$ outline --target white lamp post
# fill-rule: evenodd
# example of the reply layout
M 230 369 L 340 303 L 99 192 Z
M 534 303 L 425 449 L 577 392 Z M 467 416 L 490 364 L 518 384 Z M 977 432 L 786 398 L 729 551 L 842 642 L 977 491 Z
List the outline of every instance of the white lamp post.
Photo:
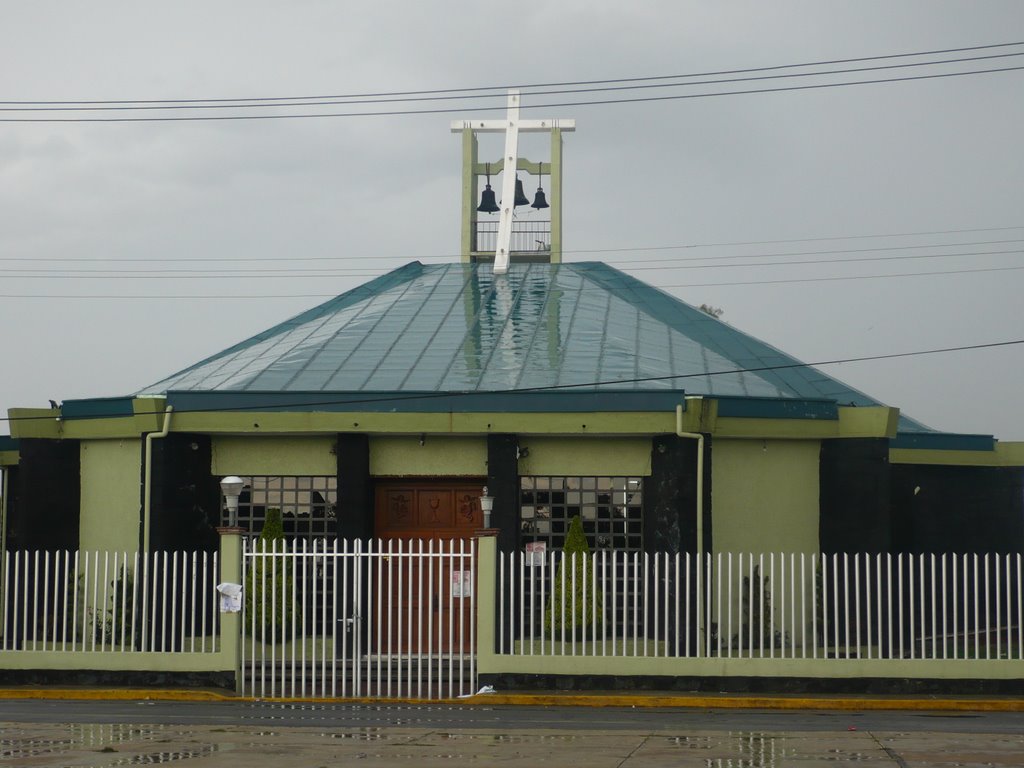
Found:
M 244 482 L 240 477 L 234 476 L 229 476 L 224 478 L 219 482 L 228 512 L 228 525 L 231 527 L 236 527 L 238 523 L 237 517 L 239 497 L 244 487 Z
M 483 525 L 484 529 L 490 529 L 491 515 L 493 508 L 494 499 L 488 493 L 488 489 L 485 485 L 482 490 L 482 494 L 480 498 L 480 505 L 483 516 Z

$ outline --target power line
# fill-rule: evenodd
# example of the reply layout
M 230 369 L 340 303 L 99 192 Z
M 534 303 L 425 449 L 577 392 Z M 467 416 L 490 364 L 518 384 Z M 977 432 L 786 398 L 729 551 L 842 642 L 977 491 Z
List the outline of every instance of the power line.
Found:
M 201 110 L 220 109 L 271 109 L 285 107 L 330 106 L 349 106 L 369 104 L 386 104 L 439 101 L 494 99 L 499 94 L 461 94 L 453 96 L 431 96 L 364 99 L 336 98 L 248 103 L 167 103 L 157 104 L 147 103 L 95 106 L 0 106 L 0 112 L 75 112 Z M 534 91 L 523 95 L 532 96 L 544 96 L 686 87 L 809 77 L 824 77 L 865 72 L 943 65 L 1024 56 L 1024 51 L 989 55 L 827 70 L 708 80 L 692 80 L 623 85 L 609 85 Z
M 644 82 L 663 80 L 727 75 L 854 63 L 879 60 L 918 57 L 1014 47 L 1024 45 L 1024 41 L 1003 43 L 849 58 L 825 60 L 748 68 L 700 72 L 684 74 L 623 78 L 502 85 L 402 91 L 263 97 L 239 97 L 192 99 L 141 99 L 54 101 L 30 101 L 26 100 L 0 101 L 0 105 L 84 105 L 123 104 L 179 104 L 221 102 L 225 103 L 242 102 L 314 100 L 434 95 L 448 93 L 465 93 L 485 91 L 506 91 L 510 88 L 528 89 Z
M 931 259 L 1016 254 L 1024 253 L 1022 249 L 1010 250 L 930 254 L 914 254 L 908 255 L 859 257 L 840 259 L 817 259 L 786 261 L 719 264 L 661 264 L 657 266 L 636 266 L 629 262 L 620 262 L 634 271 L 678 269 L 722 269 L 744 267 L 755 267 L 809 265 L 824 265 L 854 263 Z M 745 258 L 741 256 L 725 256 L 717 258 L 722 259 Z M 769 255 L 748 257 L 753 258 L 765 257 Z
M 714 376 L 769 372 L 773 371 L 905 358 L 929 355 L 1005 347 L 1024 344 L 1024 339 L 1013 340 L 924 350 L 818 361 L 809 363 L 803 362 L 680 374 L 593 381 L 583 383 L 514 388 L 503 390 L 475 390 L 452 392 L 432 392 L 390 395 L 368 398 L 356 395 L 350 398 L 284 403 L 278 401 L 245 406 L 235 406 L 204 409 L 176 409 L 175 413 L 231 412 L 252 411 L 270 407 L 277 408 L 386 403 L 408 400 L 421 400 L 473 396 L 486 396 L 587 389 L 605 386 L 667 381 Z M 39 416 L 0 417 L 0 421 L 14 422 L 19 421 L 52 420 L 52 415 Z M 122 413 L 90 414 L 90 418 L 117 417 Z M 164 413 L 162 409 L 149 412 L 136 412 L 135 415 L 152 415 Z
M 779 256 L 814 255 L 913 250 L 929 248 L 942 248 L 1015 243 L 1024 242 L 1024 238 L 996 240 L 940 243 L 899 246 L 882 246 L 855 249 L 851 248 L 810 251 L 791 251 L 762 254 L 739 254 L 703 257 L 699 256 L 690 257 L 684 260 L 695 260 L 699 261 L 721 259 L 774 257 Z M 683 245 L 679 246 L 634 247 L 630 248 L 625 247 L 587 251 L 583 253 L 613 253 L 630 252 L 634 253 L 650 251 L 675 250 L 700 247 L 696 246 Z M 721 244 L 715 247 L 728 246 L 732 245 L 737 246 L 791 242 L 807 242 L 811 240 L 855 239 L 851 238 L 818 238 L 784 241 L 769 241 L 742 243 Z M 634 261 L 663 261 L 660 259 L 647 257 Z M 630 260 L 614 260 L 618 263 L 630 264 L 635 262 Z M 891 237 L 886 235 L 866 235 L 861 237 Z M 563 249 L 563 253 L 578 252 Z M 663 260 L 677 260 L 676 256 Z
M 107 269 L 92 270 L 78 269 L 41 270 L 27 268 L 0 268 L 0 273 L 15 279 L 76 279 L 80 277 L 124 279 L 221 279 L 234 278 L 243 279 L 273 276 L 296 279 L 312 277 L 374 277 L 378 272 L 353 271 L 349 268 L 297 267 L 275 268 L 247 268 L 243 271 L 220 268 L 207 270 L 191 268 L 177 269 L 145 269 L 141 270 Z M 1024 253 L 1024 249 L 1006 249 L 1002 250 L 899 255 L 893 256 L 864 256 L 834 259 L 810 259 L 768 262 L 723 263 L 664 263 L 654 266 L 640 266 L 634 261 L 621 261 L 615 262 L 636 271 L 690 269 L 719 269 L 780 266 L 819 265 L 969 257 Z M 678 259 L 672 261 L 714 261 L 809 255 L 824 253 L 844 253 L 848 251 L 817 252 L 735 255 Z M 933 246 L 905 246 L 919 249 Z M 865 251 L 876 251 L 889 249 L 861 249 Z
M 106 263 L 129 263 L 246 262 L 353 261 L 370 260 L 378 263 L 386 260 L 407 263 L 410 257 L 416 260 L 449 259 L 460 259 L 461 253 L 415 256 L 301 256 L 241 257 L 206 256 L 202 257 L 161 257 L 153 259 L 141 257 L 64 257 L 6 256 L 0 257 L 0 262 Z M 563 249 L 562 254 L 584 254 L 617 253 L 695 249 L 848 240 L 889 238 L 1004 231 L 1024 229 L 1024 225 L 910 232 L 841 235 L 767 240 L 706 243 L 693 243 L 652 246 L 625 246 L 610 248 Z M 901 246 L 889 246 L 866 249 L 840 249 L 827 251 L 793 252 L 770 254 L 785 256 L 915 249 L 932 247 L 937 248 L 1023 242 L 1019 239 L 977 241 Z M 735 255 L 718 257 L 693 257 L 693 261 L 715 258 L 760 257 Z M 656 259 L 642 259 L 650 262 Z
M 519 106 L 523 110 L 535 110 L 552 108 L 644 103 L 727 96 L 747 95 L 812 90 L 862 85 L 917 81 L 1024 70 L 1024 65 L 946 73 L 813 84 L 769 88 L 639 97 L 532 104 Z M 465 111 L 465 106 L 416 110 L 388 110 L 374 111 L 271 114 L 162 116 L 140 117 L 76 117 L 40 118 L 32 117 L 18 118 L 0 117 L 0 123 L 108 123 L 228 121 L 397 116 L 448 114 Z M 474 111 L 505 111 L 506 106 L 473 106 Z
M 928 272 L 843 276 L 752 281 L 705 283 L 696 283 L 664 285 L 658 287 L 669 288 L 715 287 L 783 284 L 844 281 L 866 279 L 901 278 L 929 276 L 940 276 L 1000 272 L 1024 270 L 1024 266 L 1010 267 L 984 268 L 960 270 L 932 271 Z
M 896 278 L 928 277 L 1015 271 L 1024 270 L 1024 266 L 979 268 L 970 269 L 841 276 L 809 278 L 794 278 L 771 280 L 731 281 L 704 283 L 663 284 L 654 286 L 663 289 L 709 287 L 759 286 L 804 283 Z M 0 298 L 9 299 L 104 299 L 158 300 L 165 299 L 188 300 L 269 299 L 328 299 L 338 297 L 338 293 L 318 293 L 314 294 L 289 294 L 231 295 L 220 294 L 186 295 L 88 294 L 0 294 Z M 308 278 L 339 277 L 336 275 L 320 275 L 316 276 L 302 276 Z M 236 275 L 229 279 L 238 279 Z
M 346 273 L 317 271 L 319 272 L 294 275 L 286 274 L 205 274 L 177 275 L 158 274 L 150 275 L 96 274 L 81 274 L 65 276 L 55 275 L 21 275 L 9 276 L 9 279 L 27 280 L 82 280 L 86 279 L 109 280 L 200 280 L 319 279 L 345 277 L 376 277 L 380 273 Z M 912 273 L 868 275 L 828 278 L 816 278 L 816 280 L 837 279 L 854 279 L 919 276 L 999 271 L 1010 271 L 1024 268 L 1023 267 L 979 268 L 954 271 L 933 271 Z M 706 266 L 711 268 L 741 266 L 752 267 L 767 266 L 763 264 L 743 264 L 739 265 L 687 265 L 678 268 L 700 268 Z M 782 280 L 778 281 L 756 281 L 748 283 L 719 283 L 710 285 L 733 285 L 762 284 L 776 282 L 801 282 L 798 280 Z M 815 262 L 789 262 L 794 264 Z M 657 269 L 652 266 L 642 269 Z M 854 258 L 847 261 L 860 261 Z

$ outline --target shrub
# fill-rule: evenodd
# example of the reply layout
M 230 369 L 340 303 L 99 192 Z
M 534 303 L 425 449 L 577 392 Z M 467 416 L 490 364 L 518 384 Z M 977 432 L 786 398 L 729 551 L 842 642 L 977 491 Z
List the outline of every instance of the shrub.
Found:
M 772 630 L 773 607 L 772 602 L 772 586 L 769 576 L 761 576 L 760 565 L 755 565 L 752 571 L 752 578 L 744 575 L 740 595 L 743 622 L 739 630 L 732 640 L 733 648 L 755 648 L 763 644 L 765 648 L 773 644 L 777 648 L 783 648 L 789 641 L 788 633 L 780 629 Z
M 259 553 L 284 552 L 287 544 L 283 529 L 282 515 L 280 508 L 268 508 L 261 533 L 255 545 L 253 563 L 246 573 L 244 592 L 246 613 L 245 632 L 262 639 L 281 639 L 291 626 L 294 609 L 292 598 L 292 586 L 294 574 L 294 565 L 291 558 L 264 557 Z
M 545 636 L 559 636 L 563 629 L 563 614 L 566 632 L 570 633 L 575 625 L 577 638 L 586 636 L 595 622 L 600 626 L 603 615 L 603 597 L 599 588 L 593 583 L 592 560 L 580 517 L 575 515 L 570 523 L 563 548 L 563 557 L 559 566 L 545 612 L 544 623 Z M 571 594 L 565 597 L 565 606 L 563 612 L 563 580 L 566 590 L 575 590 L 575 601 Z

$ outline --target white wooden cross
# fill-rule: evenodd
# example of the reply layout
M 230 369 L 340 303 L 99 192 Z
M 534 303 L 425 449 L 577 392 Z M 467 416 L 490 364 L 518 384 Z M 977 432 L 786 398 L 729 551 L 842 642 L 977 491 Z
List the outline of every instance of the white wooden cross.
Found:
M 506 119 L 453 121 L 450 128 L 454 133 L 468 128 L 475 132 L 505 132 L 504 173 L 501 190 L 501 204 L 493 270 L 496 275 L 508 272 L 515 193 L 515 184 L 518 161 L 518 136 L 520 132 L 547 132 L 554 128 L 569 132 L 575 131 L 575 121 L 570 119 L 519 120 L 520 94 L 519 89 L 509 89 Z

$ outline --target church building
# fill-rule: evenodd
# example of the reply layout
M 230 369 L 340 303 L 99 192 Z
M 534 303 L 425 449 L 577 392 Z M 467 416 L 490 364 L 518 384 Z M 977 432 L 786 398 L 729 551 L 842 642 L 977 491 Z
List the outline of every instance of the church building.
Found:
M 454 538 L 487 526 L 497 529 L 500 551 L 560 549 L 571 518 L 580 516 L 591 549 L 662 552 L 1019 552 L 1024 550 L 1024 444 L 1002 444 L 991 436 L 940 433 L 690 305 L 603 263 L 562 261 L 562 144 L 574 121 L 518 119 L 518 96 L 512 95 L 508 119 L 456 122 L 463 153 L 462 261 L 449 264 L 407 264 L 128 395 L 65 401 L 57 408 L 12 408 L 10 438 L 0 438 L 3 479 L 3 545 L 6 550 L 215 550 L 224 514 L 219 480 L 235 474 L 245 482 L 238 510 L 238 524 L 257 535 L 269 508 L 281 509 L 287 535 L 299 539 Z M 551 136 L 551 157 L 538 163 L 517 155 L 517 136 L 528 130 Z M 478 157 L 478 134 L 505 133 L 503 158 L 482 163 Z M 533 204 L 523 191 L 519 173 L 539 181 Z M 494 503 L 487 521 L 480 507 L 482 495 Z

